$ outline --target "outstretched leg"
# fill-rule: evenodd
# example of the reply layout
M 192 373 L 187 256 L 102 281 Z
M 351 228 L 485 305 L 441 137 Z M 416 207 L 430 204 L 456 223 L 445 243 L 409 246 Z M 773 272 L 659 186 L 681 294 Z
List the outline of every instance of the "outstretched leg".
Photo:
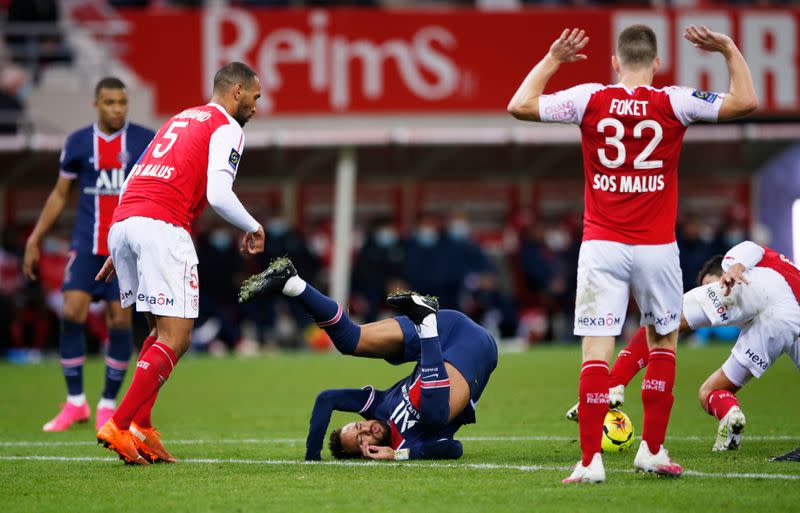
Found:
M 404 337 L 399 324 L 393 318 L 361 326 L 353 323 L 341 305 L 331 298 L 323 294 L 300 277 L 289 259 L 282 257 L 272 261 L 264 272 L 253 276 L 244 282 L 240 291 L 240 302 L 246 302 L 259 295 L 269 293 L 281 293 L 298 303 L 328 335 L 335 346 L 342 354 L 373 358 L 397 358 L 403 355 Z

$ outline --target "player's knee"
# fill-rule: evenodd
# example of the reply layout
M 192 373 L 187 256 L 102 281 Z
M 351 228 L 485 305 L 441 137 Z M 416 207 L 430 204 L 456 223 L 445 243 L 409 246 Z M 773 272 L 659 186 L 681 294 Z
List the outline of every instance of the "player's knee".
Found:
M 712 391 L 710 387 L 705 383 L 699 388 L 698 395 L 698 399 L 701 406 L 705 411 L 706 408 L 707 400 L 709 395 Z
M 76 323 L 85 323 L 88 313 L 86 310 L 79 305 L 75 305 L 71 303 L 67 302 L 63 305 L 62 316 L 65 321 Z
M 109 329 L 121 330 L 130 329 L 132 324 L 130 316 L 126 311 L 117 311 L 109 314 L 108 319 L 108 325 Z

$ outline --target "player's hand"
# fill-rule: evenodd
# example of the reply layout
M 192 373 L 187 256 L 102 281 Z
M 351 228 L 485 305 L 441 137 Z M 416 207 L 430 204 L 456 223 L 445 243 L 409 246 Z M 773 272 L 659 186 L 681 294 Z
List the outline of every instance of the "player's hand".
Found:
M 561 35 L 551 46 L 549 52 L 549 56 L 557 62 L 562 63 L 573 62 L 587 59 L 587 55 L 579 53 L 588 43 L 589 37 L 585 35 L 585 31 L 576 28 L 571 30 L 565 28 Z
M 705 26 L 698 27 L 693 25 L 689 25 L 684 30 L 683 36 L 696 47 L 703 50 L 711 52 L 722 52 L 729 48 L 734 44 L 731 38 L 724 34 L 712 31 Z
M 395 456 L 395 452 L 393 448 L 386 446 L 365 445 L 362 448 L 362 453 L 366 458 L 378 460 L 393 460 Z
M 95 278 L 96 281 L 104 281 L 109 284 L 113 279 L 116 274 L 115 268 L 111 256 L 109 256 L 98 273 Z
M 243 254 L 255 255 L 263 252 L 265 247 L 265 233 L 263 228 L 260 224 L 258 228 L 255 232 L 245 234 L 241 242 L 240 251 Z
M 24 252 L 23 263 L 23 273 L 29 280 L 33 281 L 37 280 L 35 268 L 37 267 L 40 257 L 40 251 L 38 246 L 38 242 L 33 241 L 29 239 L 26 244 Z
M 720 286 L 725 289 L 724 296 L 728 296 L 736 283 L 749 284 L 748 280 L 744 277 L 745 267 L 742 263 L 736 263 L 726 272 L 724 272 L 719 281 Z

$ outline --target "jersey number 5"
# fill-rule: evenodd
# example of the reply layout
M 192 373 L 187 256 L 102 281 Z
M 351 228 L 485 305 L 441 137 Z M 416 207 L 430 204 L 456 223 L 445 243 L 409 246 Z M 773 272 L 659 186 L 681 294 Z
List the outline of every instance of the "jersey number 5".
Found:
M 190 123 L 187 121 L 174 121 L 163 135 L 161 139 L 167 139 L 168 143 L 164 145 L 160 142 L 154 147 L 152 154 L 154 158 L 161 158 L 170 150 L 178 138 L 178 134 L 174 130 L 178 128 L 185 128 Z
M 616 159 L 609 159 L 604 148 L 598 149 L 598 156 L 602 164 L 606 167 L 612 169 L 620 167 L 626 160 L 626 149 L 622 142 L 624 134 L 624 126 L 620 121 L 614 118 L 604 118 L 597 125 L 598 132 L 605 134 L 605 130 L 608 126 L 614 129 L 613 135 L 605 137 L 605 145 L 613 146 L 617 153 Z M 633 136 L 636 140 L 642 138 L 645 129 L 653 130 L 653 138 L 634 160 L 633 165 L 634 169 L 654 169 L 663 167 L 663 160 L 647 160 L 663 137 L 663 130 L 660 124 L 653 120 L 644 120 L 634 125 Z

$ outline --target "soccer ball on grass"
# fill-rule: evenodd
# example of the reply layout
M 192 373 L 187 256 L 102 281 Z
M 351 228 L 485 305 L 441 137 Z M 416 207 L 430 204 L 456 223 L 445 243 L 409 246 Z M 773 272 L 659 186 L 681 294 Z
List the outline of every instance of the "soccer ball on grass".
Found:
M 603 434 L 601 448 L 604 453 L 622 452 L 630 448 L 634 440 L 634 427 L 629 417 L 622 411 L 615 409 L 610 409 L 606 415 L 603 426 Z

